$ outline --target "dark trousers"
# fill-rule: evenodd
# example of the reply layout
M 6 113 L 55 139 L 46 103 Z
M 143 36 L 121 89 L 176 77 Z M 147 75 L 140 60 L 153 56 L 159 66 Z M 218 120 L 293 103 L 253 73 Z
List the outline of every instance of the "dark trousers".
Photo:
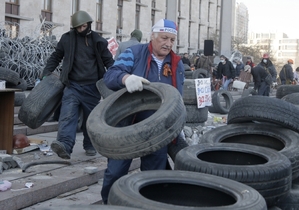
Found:
M 80 85 L 76 83 L 71 82 L 70 86 L 65 88 L 63 94 L 60 112 L 58 129 L 57 140 L 63 143 L 68 153 L 72 154 L 73 147 L 75 143 L 77 127 L 78 120 L 80 112 L 80 106 L 83 111 L 83 123 L 82 127 L 84 139 L 83 140 L 83 148 L 86 149 L 94 148 L 87 133 L 86 126 L 86 121 L 90 113 L 99 102 L 101 98 L 101 96 L 95 84 L 89 85 Z
M 105 171 L 102 189 L 101 192 L 102 199 L 104 204 L 107 204 L 109 192 L 114 182 L 121 177 L 127 174 L 128 174 L 129 168 L 132 161 L 132 159 L 128 160 L 122 160 L 108 159 L 108 163 L 107 168 Z M 167 147 L 163 147 L 163 148 L 153 153 L 146 156 L 140 158 L 141 160 L 141 164 L 140 169 L 141 171 L 152 170 L 164 170 L 166 169 L 167 157 Z
M 270 85 L 269 85 L 264 81 L 262 81 L 260 86 L 258 90 L 258 95 L 267 96 L 269 96 L 270 92 Z

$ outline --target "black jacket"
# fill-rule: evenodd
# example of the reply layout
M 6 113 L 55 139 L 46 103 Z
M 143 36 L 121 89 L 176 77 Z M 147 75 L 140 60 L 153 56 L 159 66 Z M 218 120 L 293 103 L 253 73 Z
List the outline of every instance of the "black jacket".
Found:
M 292 81 L 294 80 L 294 76 L 292 67 L 288 64 L 285 64 L 281 70 L 279 74 L 280 80 L 282 81 L 286 81 L 288 78 L 291 82 Z
M 223 76 L 226 76 L 228 80 L 229 79 L 234 79 L 236 74 L 235 68 L 233 66 L 231 62 L 227 59 L 226 58 L 226 62 L 224 65 L 221 61 L 218 65 L 217 70 L 217 75 L 216 79 L 222 79 Z
M 49 75 L 53 72 L 63 59 L 61 72 L 60 79 L 67 87 L 69 84 L 68 74 L 72 69 L 74 59 L 76 34 L 74 30 L 70 30 L 70 31 L 62 35 L 62 36 L 56 47 L 55 51 L 51 55 L 47 61 L 46 67 L 43 69 L 42 77 Z M 101 79 L 105 73 L 108 68 L 113 65 L 114 61 L 111 53 L 108 48 L 107 49 L 108 44 L 107 40 L 100 36 L 95 32 L 92 31 L 90 35 L 92 39 L 97 61 L 99 79 Z
M 263 61 L 263 58 L 262 61 L 256 66 L 259 66 L 266 70 L 267 69 L 271 75 L 272 77 L 272 81 L 275 82 L 277 81 L 277 73 L 276 69 L 271 60 L 268 59 L 268 61 L 266 65 Z
M 261 84 L 264 80 L 268 74 L 268 73 L 265 69 L 265 68 L 260 65 L 255 66 L 257 67 L 252 68 L 251 73 L 253 77 L 254 85 L 254 89 L 257 90 L 260 88 Z

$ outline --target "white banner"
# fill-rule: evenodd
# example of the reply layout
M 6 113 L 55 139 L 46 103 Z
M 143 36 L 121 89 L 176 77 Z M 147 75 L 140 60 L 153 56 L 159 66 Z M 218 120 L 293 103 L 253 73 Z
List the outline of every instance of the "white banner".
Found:
M 195 85 L 197 100 L 197 106 L 198 108 L 202 108 L 206 106 L 210 106 L 212 105 L 211 98 L 211 83 L 210 78 L 202 78 L 200 79 L 195 79 Z

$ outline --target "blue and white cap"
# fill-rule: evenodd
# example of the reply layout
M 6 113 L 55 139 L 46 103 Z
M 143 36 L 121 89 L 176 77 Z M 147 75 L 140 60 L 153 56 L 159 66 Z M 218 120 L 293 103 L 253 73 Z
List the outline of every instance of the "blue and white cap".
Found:
M 176 23 L 170 20 L 164 19 L 159 20 L 152 28 L 152 31 L 155 32 L 166 32 L 171 33 L 177 35 L 177 27 Z

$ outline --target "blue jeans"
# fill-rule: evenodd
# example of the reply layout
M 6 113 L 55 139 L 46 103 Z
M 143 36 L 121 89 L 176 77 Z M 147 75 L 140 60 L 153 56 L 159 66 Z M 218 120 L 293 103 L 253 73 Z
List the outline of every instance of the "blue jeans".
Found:
M 84 139 L 83 140 L 83 149 L 93 149 L 93 146 L 87 133 L 86 126 L 86 121 L 90 113 L 99 102 L 101 98 L 101 96 L 95 84 L 89 85 L 80 85 L 76 83 L 71 82 L 69 87 L 65 87 L 63 94 L 59 119 L 58 129 L 57 140 L 63 143 L 68 153 L 71 154 L 75 143 L 80 106 L 83 112 L 83 123 L 82 127 Z
M 101 192 L 102 199 L 104 204 L 107 204 L 109 192 L 111 187 L 116 180 L 125 175 L 128 174 L 129 168 L 132 161 L 132 159 L 126 160 L 122 160 L 108 159 L 108 163 L 107 168 L 105 171 L 102 189 Z M 152 170 L 164 170 L 166 169 L 167 157 L 167 147 L 163 147 L 163 148 L 157 151 L 146 156 L 140 158 L 141 160 L 141 164 L 140 169 L 141 171 Z
M 225 79 L 225 81 L 223 83 L 223 87 L 221 87 L 225 90 L 228 90 L 228 87 L 230 83 L 233 79 Z
M 269 96 L 270 90 L 270 85 L 269 85 L 264 81 L 262 81 L 259 88 L 258 89 L 258 95 L 267 96 Z

